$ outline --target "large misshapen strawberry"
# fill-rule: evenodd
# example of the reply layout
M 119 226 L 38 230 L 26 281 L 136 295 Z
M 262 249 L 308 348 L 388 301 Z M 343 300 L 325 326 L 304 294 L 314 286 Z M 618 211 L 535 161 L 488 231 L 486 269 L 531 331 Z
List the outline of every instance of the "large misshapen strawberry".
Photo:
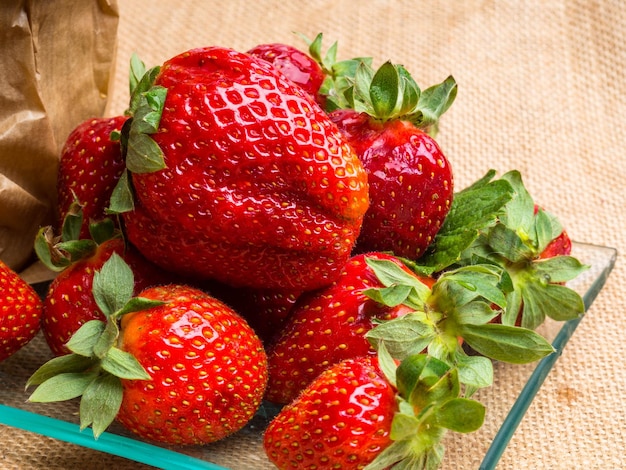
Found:
M 42 313 L 42 301 L 32 286 L 27 283 L 20 275 L 0 260 L 0 362 L 13 355 L 36 336 L 40 329 L 40 320 Z
M 307 93 L 280 74 L 269 63 L 229 49 L 210 47 L 186 52 L 167 61 L 161 68 L 151 69 L 137 98 L 129 133 L 126 160 L 129 175 L 122 178 L 122 183 L 131 182 L 130 188 L 121 184 L 114 198 L 114 209 L 124 211 L 129 240 L 147 257 L 164 268 L 201 278 L 213 278 L 233 285 L 263 288 L 312 289 L 331 282 L 350 255 L 368 205 L 367 177 L 358 158 L 326 115 Z M 135 198 L 132 204 L 120 196 L 134 193 Z
M 68 344 L 71 354 L 52 359 L 39 368 L 27 382 L 27 386 L 38 385 L 29 399 L 33 402 L 47 402 L 60 401 L 80 397 L 80 428 L 92 427 L 96 438 L 117 418 L 122 424 L 141 437 L 171 444 L 192 445 L 213 442 L 241 429 L 252 417 L 261 403 L 267 378 L 266 356 L 260 340 L 242 318 L 220 301 L 193 287 L 173 284 L 149 288 L 132 297 L 134 283 L 132 271 L 119 255 L 113 254 L 93 277 L 93 295 L 105 319 L 87 321 L 72 337 Z
M 353 86 L 345 91 L 347 101 L 343 108 L 331 112 L 330 116 L 355 149 L 368 174 L 371 204 L 365 217 L 357 248 L 360 252 L 389 250 L 400 256 L 416 259 L 426 250 L 441 227 L 450 208 L 453 195 L 453 173 L 449 162 L 436 141 L 427 131 L 434 132 L 441 114 L 449 108 L 456 95 L 456 83 L 451 76 L 441 84 L 422 91 L 404 68 L 387 62 L 375 71 L 363 62 L 356 70 Z

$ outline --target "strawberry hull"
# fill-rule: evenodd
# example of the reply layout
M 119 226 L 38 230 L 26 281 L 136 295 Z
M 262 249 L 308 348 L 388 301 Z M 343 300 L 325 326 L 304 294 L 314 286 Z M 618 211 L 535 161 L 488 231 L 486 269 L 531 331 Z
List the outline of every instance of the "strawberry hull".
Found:
M 136 198 L 135 210 L 124 215 L 130 240 L 146 257 L 166 269 L 205 279 L 216 279 L 233 285 L 260 288 L 311 289 L 330 283 L 350 255 L 369 203 L 367 176 L 357 156 L 324 112 L 309 95 L 262 60 L 227 49 L 214 47 L 190 51 L 165 62 L 154 84 L 168 89 L 158 131 L 151 136 L 163 152 L 165 168 L 155 172 L 131 174 Z

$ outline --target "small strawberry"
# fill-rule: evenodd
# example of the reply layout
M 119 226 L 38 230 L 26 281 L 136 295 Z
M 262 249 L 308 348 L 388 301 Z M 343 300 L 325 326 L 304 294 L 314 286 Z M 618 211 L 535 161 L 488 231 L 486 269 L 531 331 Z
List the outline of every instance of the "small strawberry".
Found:
M 260 44 L 247 51 L 247 53 L 270 63 L 280 72 L 293 82 L 300 86 L 319 103 L 322 98 L 319 94 L 320 89 L 325 77 L 323 70 L 317 62 L 306 53 L 290 45 L 279 43 L 271 43 L 269 44 Z
M 14 271 L 0 260 L 0 362 L 12 355 L 34 338 L 40 328 L 40 319 L 42 311 L 42 301 L 33 288 L 27 283 Z
M 278 403 L 288 403 L 299 394 L 301 390 L 326 368 L 344 359 L 376 353 L 364 335 L 378 322 L 398 317 L 413 310 L 405 305 L 390 307 L 377 302 L 366 295 L 368 289 L 384 287 L 368 264 L 368 259 L 386 260 L 402 269 L 414 282 L 414 288 L 428 291 L 434 280 L 417 276 L 404 265 L 400 259 L 384 253 L 371 253 L 354 256 L 347 262 L 338 279 L 328 287 L 303 295 L 296 304 L 276 341 L 269 346 L 268 354 L 270 377 L 266 399 Z
M 162 67 L 148 71 L 135 106 L 128 136 L 127 168 L 133 191 L 120 185 L 119 193 L 134 194 L 134 199 L 115 206 L 113 210 L 123 212 L 129 240 L 149 259 L 166 269 L 202 279 L 215 279 L 231 285 L 266 289 L 309 290 L 331 283 L 350 255 L 368 205 L 367 176 L 354 152 L 323 111 L 310 96 L 264 61 L 226 48 L 210 47 L 188 51 L 167 61 Z
M 58 240 L 53 236 L 51 227 L 42 228 L 37 237 L 36 250 L 42 262 L 51 269 L 59 272 L 50 284 L 44 300 L 42 316 L 42 331 L 49 347 L 55 355 L 68 354 L 67 342 L 82 325 L 91 320 L 104 320 L 104 315 L 99 308 L 92 292 L 94 273 L 115 253 L 123 257 L 134 272 L 135 293 L 151 285 L 168 282 L 174 278 L 149 262 L 131 246 L 128 246 L 117 231 L 113 229 L 113 223 L 109 218 L 91 228 L 96 234 L 96 239 L 73 239 L 67 226 L 74 223 L 74 236 L 78 236 L 78 227 L 82 227 L 80 211 L 77 216 L 73 215 L 66 218 L 65 231 L 65 238 Z
M 86 322 L 67 343 L 72 354 L 55 358 L 45 364 L 29 379 L 27 386 L 39 385 L 29 399 L 38 402 L 61 401 L 81 396 L 80 411 L 81 428 L 92 426 L 95 437 L 99 436 L 116 417 L 126 427 L 141 437 L 170 444 L 185 445 L 205 444 L 222 438 L 242 428 L 252 417 L 261 403 L 267 378 L 266 356 L 260 340 L 242 318 L 223 303 L 193 287 L 172 284 L 145 289 L 138 297 L 131 297 L 134 283 L 132 271 L 116 253 L 94 275 L 93 294 L 106 319 Z
M 355 149 L 368 174 L 371 205 L 365 217 L 357 248 L 360 252 L 375 251 L 391 251 L 400 256 L 416 259 L 426 250 L 441 227 L 450 208 L 453 195 L 453 174 L 450 164 L 436 141 L 425 130 L 434 128 L 440 115 L 450 106 L 456 94 L 456 84 L 451 77 L 439 85 L 420 92 L 417 85 L 403 67 L 387 62 L 374 73 L 365 63 L 357 71 L 347 108 L 333 111 L 329 115 Z
M 116 116 L 109 118 L 92 118 L 81 123 L 70 133 L 62 150 L 59 163 L 57 188 L 58 206 L 58 219 L 61 224 L 76 199 L 83 207 L 84 222 L 81 231 L 81 238 L 89 237 L 88 226 L 91 220 L 97 221 L 105 217 L 111 194 L 124 169 L 124 163 L 119 138 L 119 134 L 127 118 L 126 116 Z
M 456 370 L 436 359 L 423 354 L 407 357 L 397 368 L 390 359 L 379 364 L 375 357 L 360 357 L 346 360 L 334 365 L 322 373 L 291 403 L 281 410 L 269 425 L 264 433 L 264 447 L 267 457 L 280 469 L 314 469 L 319 470 L 340 468 L 378 470 L 397 468 L 434 470 L 439 467 L 444 453 L 442 440 L 447 430 L 465 433 L 472 432 L 481 427 L 484 420 L 485 408 L 478 402 L 462 397 Z

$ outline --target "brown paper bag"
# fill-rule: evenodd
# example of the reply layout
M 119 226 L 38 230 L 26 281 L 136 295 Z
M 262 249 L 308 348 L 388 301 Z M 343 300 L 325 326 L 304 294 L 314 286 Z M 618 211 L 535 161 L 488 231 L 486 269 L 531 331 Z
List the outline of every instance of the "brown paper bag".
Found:
M 85 119 L 103 115 L 108 95 L 114 61 L 119 14 L 116 0 L 21 0 L 0 3 L 0 259 L 14 269 L 22 269 L 32 258 L 34 238 L 40 226 L 54 223 L 56 198 L 56 184 L 58 160 L 62 146 L 72 129 Z

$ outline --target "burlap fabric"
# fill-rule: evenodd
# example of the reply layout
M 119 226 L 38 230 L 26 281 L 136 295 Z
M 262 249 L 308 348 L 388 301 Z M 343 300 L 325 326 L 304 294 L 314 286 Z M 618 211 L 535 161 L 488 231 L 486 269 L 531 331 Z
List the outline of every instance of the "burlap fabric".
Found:
M 626 71 L 626 5 L 620 0 L 438 1 L 342 1 L 310 0 L 306 2 L 228 0 L 179 2 L 120 0 L 118 60 L 107 114 L 123 113 L 127 102 L 127 63 L 134 50 L 151 66 L 189 48 L 206 45 L 221 45 L 243 50 L 267 41 L 301 45 L 293 30 L 312 36 L 323 31 L 328 45 L 338 39 L 340 57 L 373 56 L 378 64 L 387 59 L 405 64 L 420 85 L 433 85 L 452 73 L 460 86 L 457 100 L 443 119 L 439 141 L 454 167 L 456 187 L 460 189 L 493 168 L 502 171 L 519 169 L 535 199 L 560 217 L 573 239 L 615 247 L 622 253 L 626 251 L 626 154 L 623 143 L 626 138 Z M 621 253 L 616 268 L 536 397 L 498 464 L 500 469 L 626 469 L 626 374 L 621 339 L 626 326 L 624 311 L 626 271 Z M 0 469 L 31 468 L 138 469 L 140 464 L 0 426 Z M 489 442 L 480 434 L 451 438 L 444 469 L 477 469 Z M 517 369 L 497 370 L 496 391 L 488 401 L 489 413 L 502 414 L 519 391 Z M 216 462 L 234 469 L 249 470 L 268 468 L 249 448 L 223 443 L 228 457 Z

